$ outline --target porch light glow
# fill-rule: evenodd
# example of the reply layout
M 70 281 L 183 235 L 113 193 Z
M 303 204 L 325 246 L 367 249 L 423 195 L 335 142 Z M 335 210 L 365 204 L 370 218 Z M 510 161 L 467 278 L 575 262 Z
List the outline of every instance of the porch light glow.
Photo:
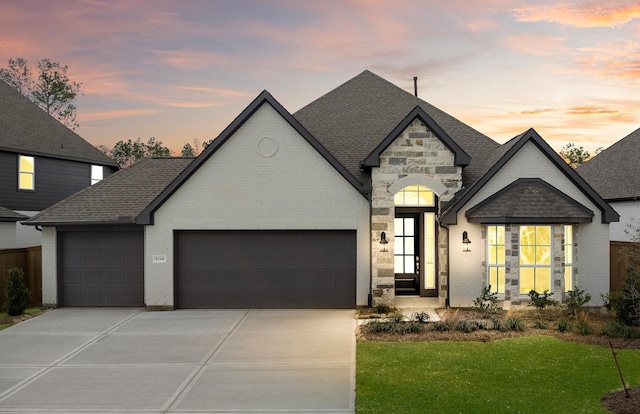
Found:
M 468 237 L 468 235 L 467 231 L 464 231 L 462 234 L 462 242 L 464 246 L 463 252 L 470 252 L 469 245 L 471 242 Z
M 382 246 L 383 244 L 383 248 L 382 252 L 386 252 L 386 245 L 388 242 L 386 238 L 386 234 L 385 232 L 381 232 L 380 243 Z

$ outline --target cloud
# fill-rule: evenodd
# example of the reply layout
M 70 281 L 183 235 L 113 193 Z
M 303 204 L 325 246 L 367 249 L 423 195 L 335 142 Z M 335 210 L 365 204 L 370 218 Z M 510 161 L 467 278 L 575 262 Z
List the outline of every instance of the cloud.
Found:
M 577 5 L 567 3 L 563 3 L 551 5 L 531 5 L 513 9 L 510 11 L 516 20 L 522 22 L 537 22 L 542 21 L 559 23 L 564 25 L 582 28 L 593 27 L 612 27 L 624 25 L 632 20 L 640 18 L 640 4 L 605 4 L 590 2 Z
M 510 48 L 519 52 L 531 55 L 542 56 L 546 56 L 560 53 L 566 50 L 562 43 L 567 39 L 563 37 L 534 34 L 520 34 L 518 35 L 513 35 L 505 38 L 504 41 Z
M 78 114 L 79 121 L 84 122 L 89 122 L 121 118 L 130 117 L 153 114 L 160 111 L 155 110 L 143 109 L 123 109 L 121 110 L 115 110 L 101 111 L 89 112 L 83 111 Z
M 620 40 L 616 41 L 599 43 L 596 47 L 585 47 L 578 50 L 579 55 L 576 59 L 582 68 L 581 71 L 589 74 L 593 74 L 602 77 L 640 80 L 640 44 L 630 40 Z
M 539 109 L 527 110 L 519 112 L 520 115 L 536 115 L 544 113 L 554 112 L 558 111 L 556 109 L 552 108 L 546 108 L 544 109 Z
M 190 70 L 201 69 L 213 66 L 224 65 L 228 65 L 231 61 L 230 57 L 223 54 L 209 51 L 199 50 L 169 50 L 163 51 L 158 50 L 150 52 L 157 57 L 157 61 L 162 64 L 173 66 L 177 68 Z

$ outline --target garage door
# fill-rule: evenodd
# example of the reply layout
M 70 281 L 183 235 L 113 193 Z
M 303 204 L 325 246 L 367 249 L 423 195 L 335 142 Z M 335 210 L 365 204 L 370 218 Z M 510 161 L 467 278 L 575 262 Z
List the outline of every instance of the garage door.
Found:
M 355 308 L 356 264 L 356 231 L 182 231 L 175 233 L 176 253 L 176 306 L 183 308 Z
M 59 233 L 61 238 L 60 291 L 59 303 L 63 306 L 144 306 L 144 240 L 142 232 L 116 231 L 93 232 L 89 231 Z

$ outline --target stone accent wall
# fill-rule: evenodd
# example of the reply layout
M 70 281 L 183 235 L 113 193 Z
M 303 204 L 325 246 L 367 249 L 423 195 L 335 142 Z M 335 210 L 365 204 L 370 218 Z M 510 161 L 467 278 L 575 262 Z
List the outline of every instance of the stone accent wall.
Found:
M 395 216 L 394 195 L 388 190 L 391 185 L 404 177 L 427 177 L 440 183 L 446 188 L 445 193 L 437 194 L 440 203 L 447 201 L 462 187 L 462 168 L 454 165 L 454 154 L 419 120 L 415 120 L 380 156 L 380 166 L 372 169 L 371 233 L 372 257 L 372 289 L 373 305 L 382 304 L 393 305 L 395 300 L 394 283 L 394 272 L 393 225 Z M 447 267 L 448 243 L 445 229 L 439 229 L 438 244 L 438 259 L 439 295 L 443 304 L 446 297 L 448 278 Z M 385 250 L 380 243 L 381 232 L 386 232 L 388 243 Z

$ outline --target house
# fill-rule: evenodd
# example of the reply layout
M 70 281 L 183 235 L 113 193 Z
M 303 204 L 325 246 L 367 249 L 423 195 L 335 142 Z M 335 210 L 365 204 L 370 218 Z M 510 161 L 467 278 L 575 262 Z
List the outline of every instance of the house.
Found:
M 620 221 L 610 225 L 610 241 L 640 241 L 640 165 L 638 161 L 640 154 L 640 128 L 625 137 L 577 168 L 578 173 L 620 214 Z
M 85 187 L 106 177 L 118 169 L 118 164 L 45 112 L 4 82 L 0 81 L 0 248 L 16 248 L 40 245 L 41 233 L 32 227 L 23 226 L 19 223 Z
M 530 289 L 553 291 L 557 300 L 578 284 L 595 298 L 608 291 L 608 224 L 619 219 L 615 211 L 531 129 L 501 145 L 453 117 L 367 70 L 291 115 L 270 93 L 263 91 L 196 159 L 148 159 L 124 170 L 27 220 L 43 228 L 43 301 L 50 306 L 128 305 L 159 309 L 192 308 L 348 308 L 383 303 L 394 304 L 397 296 L 433 297 L 442 305 L 469 306 L 487 285 L 509 306 L 522 303 Z

